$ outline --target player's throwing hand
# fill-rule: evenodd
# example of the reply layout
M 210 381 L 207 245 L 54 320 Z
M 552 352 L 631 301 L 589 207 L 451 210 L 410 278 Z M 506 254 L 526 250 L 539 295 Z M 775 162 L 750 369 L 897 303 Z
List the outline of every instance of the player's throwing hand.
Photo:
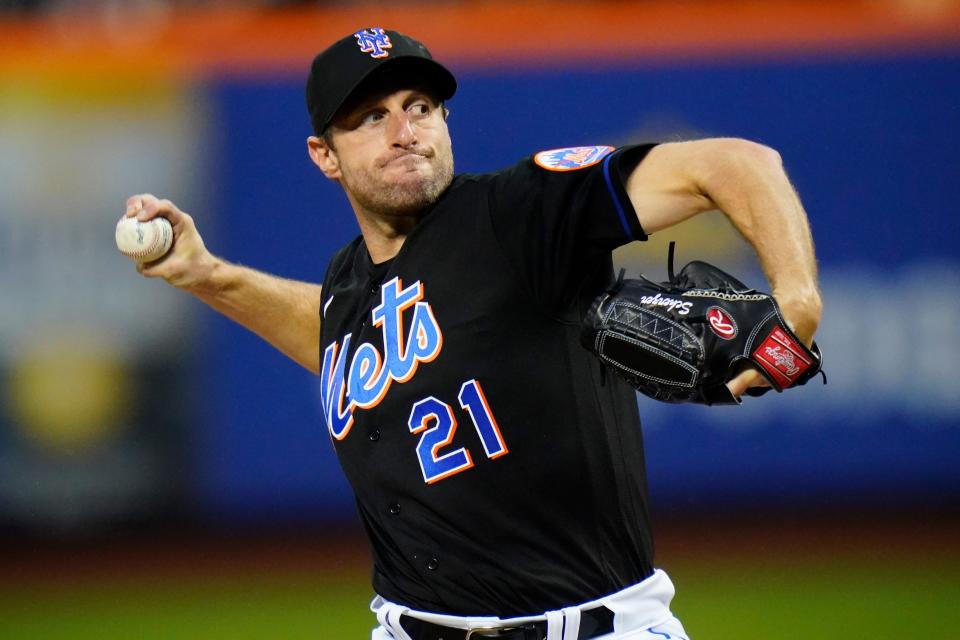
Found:
M 206 248 L 192 217 L 178 208 L 174 203 L 166 199 L 159 199 L 152 194 L 140 194 L 129 197 L 126 204 L 126 217 L 147 221 L 159 216 L 168 219 L 172 226 L 174 234 L 172 250 L 157 261 L 137 264 L 137 270 L 147 278 L 162 278 L 175 287 L 187 290 L 202 288 L 209 281 L 212 273 L 216 266 L 216 259 Z

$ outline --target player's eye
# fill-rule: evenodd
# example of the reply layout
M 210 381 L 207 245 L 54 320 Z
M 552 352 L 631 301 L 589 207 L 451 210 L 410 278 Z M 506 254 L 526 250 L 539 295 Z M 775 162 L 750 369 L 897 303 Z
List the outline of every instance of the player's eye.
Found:
M 425 102 L 416 102 L 409 107 L 410 113 L 415 116 L 424 116 L 429 115 L 431 110 L 430 105 Z
M 375 124 L 381 121 L 384 116 L 382 112 L 376 111 L 371 111 L 364 114 L 361 119 L 360 122 L 361 125 L 370 125 Z

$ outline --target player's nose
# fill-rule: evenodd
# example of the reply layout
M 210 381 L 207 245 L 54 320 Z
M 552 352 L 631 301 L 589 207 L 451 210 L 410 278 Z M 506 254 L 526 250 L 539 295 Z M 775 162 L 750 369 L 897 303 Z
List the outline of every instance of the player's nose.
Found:
M 390 135 L 391 144 L 402 147 L 408 147 L 417 144 L 417 136 L 412 122 L 407 113 L 403 112 L 391 118 Z

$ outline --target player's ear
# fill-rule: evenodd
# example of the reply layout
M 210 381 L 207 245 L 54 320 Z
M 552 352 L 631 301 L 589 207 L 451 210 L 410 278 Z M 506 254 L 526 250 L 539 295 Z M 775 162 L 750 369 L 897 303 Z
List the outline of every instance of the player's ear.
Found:
M 337 179 L 341 176 L 339 165 L 339 160 L 335 150 L 329 142 L 324 137 L 310 136 L 307 140 L 308 153 L 314 163 L 323 173 L 328 179 Z

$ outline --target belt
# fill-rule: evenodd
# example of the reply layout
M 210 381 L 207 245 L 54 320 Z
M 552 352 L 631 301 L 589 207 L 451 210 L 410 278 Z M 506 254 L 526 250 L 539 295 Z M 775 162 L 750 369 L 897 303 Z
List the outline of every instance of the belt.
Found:
M 480 640 L 488 638 L 499 640 L 547 640 L 547 621 L 535 622 L 513 627 L 495 627 L 467 630 L 444 626 L 419 619 L 404 614 L 400 617 L 401 625 L 414 640 Z M 581 611 L 581 616 L 578 640 L 585 640 L 612 633 L 614 613 L 609 609 L 602 606 Z

